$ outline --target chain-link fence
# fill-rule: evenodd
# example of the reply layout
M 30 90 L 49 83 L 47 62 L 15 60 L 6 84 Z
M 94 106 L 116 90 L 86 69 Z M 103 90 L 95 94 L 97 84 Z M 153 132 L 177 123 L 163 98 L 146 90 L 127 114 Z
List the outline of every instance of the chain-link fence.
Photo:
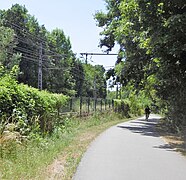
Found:
M 60 114 L 65 114 L 70 113 L 80 115 L 80 116 L 87 115 L 97 112 L 101 112 L 113 109 L 114 108 L 114 104 L 113 100 L 109 99 L 100 99 L 102 98 L 97 99 L 84 97 L 75 98 L 74 96 L 74 98 L 70 98 L 66 104 L 66 106 L 62 107 L 59 111 Z

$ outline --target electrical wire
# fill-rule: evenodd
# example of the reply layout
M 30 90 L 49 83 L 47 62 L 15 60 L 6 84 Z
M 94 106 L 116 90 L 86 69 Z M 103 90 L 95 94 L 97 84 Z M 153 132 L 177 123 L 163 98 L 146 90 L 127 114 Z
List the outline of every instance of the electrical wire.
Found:
M 42 38 L 32 34 L 26 30 L 27 29 L 21 27 L 18 25 L 8 21 L 6 21 L 7 23 L 21 33 L 22 33 L 22 36 L 16 35 L 15 38 L 16 43 L 12 45 L 18 44 L 17 45 L 17 46 L 13 48 L 14 50 L 14 52 L 8 54 L 13 55 L 13 53 L 18 52 L 22 54 L 21 59 L 23 61 L 25 61 L 39 64 L 39 51 L 41 48 L 44 53 L 42 57 L 43 57 L 43 63 L 42 66 L 43 70 L 47 70 L 54 71 L 59 70 L 63 72 L 63 73 L 66 72 L 70 73 L 75 78 L 83 81 L 84 79 L 85 73 L 83 69 L 80 69 L 73 66 L 63 67 L 50 66 L 53 64 L 49 64 L 48 68 L 46 63 L 51 63 L 52 60 L 51 57 L 56 61 L 58 59 L 59 61 L 59 57 L 62 58 L 67 58 L 71 55 L 68 54 L 62 54 L 58 53 L 53 50 L 49 49 L 51 48 L 55 48 L 55 46 L 54 46 Z M 21 47 L 20 48 L 19 43 L 21 43 L 28 47 Z M 75 57 L 77 55 L 73 53 L 72 54 L 70 54 Z M 32 50 L 28 48 L 33 48 L 33 50 Z M 47 58 L 44 59 L 44 56 L 45 57 Z M 42 43 L 42 47 L 41 45 Z

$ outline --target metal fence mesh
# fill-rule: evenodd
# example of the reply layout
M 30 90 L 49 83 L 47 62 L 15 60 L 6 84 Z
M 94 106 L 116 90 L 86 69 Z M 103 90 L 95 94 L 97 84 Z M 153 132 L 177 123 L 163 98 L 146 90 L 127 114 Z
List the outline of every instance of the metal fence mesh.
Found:
M 82 97 L 77 98 L 73 97 L 74 98 L 70 98 L 66 104 L 66 105 L 60 108 L 59 113 L 63 114 L 70 113 L 75 113 L 80 115 L 87 114 L 91 114 L 95 112 L 101 112 L 112 109 L 113 107 L 113 100 L 109 99 L 100 99 L 102 98 L 96 99 L 92 98 Z

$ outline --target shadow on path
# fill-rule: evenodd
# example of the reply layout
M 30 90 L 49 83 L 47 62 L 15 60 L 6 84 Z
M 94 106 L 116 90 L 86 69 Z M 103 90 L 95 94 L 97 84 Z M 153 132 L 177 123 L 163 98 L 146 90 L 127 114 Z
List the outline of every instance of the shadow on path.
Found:
M 148 136 L 159 137 L 159 134 L 155 131 L 155 127 L 158 122 L 158 119 L 154 118 L 152 118 L 147 121 L 143 120 L 145 119 L 140 119 L 133 121 L 132 121 L 125 125 L 119 125 L 116 127 L 132 131 L 134 133 L 139 133 L 143 135 Z
M 122 129 L 131 131 L 133 133 L 138 133 L 144 136 L 159 137 L 161 136 L 156 131 L 155 129 L 159 119 L 157 118 L 150 118 L 147 122 L 145 119 L 141 118 L 139 119 L 138 119 L 122 125 L 123 124 L 118 125 L 117 127 Z M 166 143 L 161 145 L 152 147 L 155 148 L 163 149 L 169 151 L 176 151 L 172 146 Z
M 176 149 L 174 149 L 171 145 L 167 144 L 162 144 L 164 145 L 154 146 L 152 147 L 154 148 L 163 149 L 169 151 L 176 151 Z

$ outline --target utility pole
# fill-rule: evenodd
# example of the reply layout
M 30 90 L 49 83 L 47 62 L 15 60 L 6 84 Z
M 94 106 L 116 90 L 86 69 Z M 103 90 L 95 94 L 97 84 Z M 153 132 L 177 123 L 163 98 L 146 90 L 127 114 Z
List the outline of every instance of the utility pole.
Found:
M 88 54 L 86 54 L 85 64 L 89 63 L 88 62 Z
M 120 82 L 120 99 L 122 99 L 122 84 Z
M 116 99 L 118 99 L 118 90 L 119 90 L 118 86 L 118 82 L 117 81 L 116 92 Z
M 38 72 L 38 89 L 41 90 L 42 90 L 42 62 L 43 60 L 42 57 L 43 59 L 42 55 L 43 57 L 42 52 L 42 43 L 40 43 L 39 56 Z
M 96 82 L 96 76 L 94 74 L 94 110 L 96 113 L 97 100 L 97 95 Z

